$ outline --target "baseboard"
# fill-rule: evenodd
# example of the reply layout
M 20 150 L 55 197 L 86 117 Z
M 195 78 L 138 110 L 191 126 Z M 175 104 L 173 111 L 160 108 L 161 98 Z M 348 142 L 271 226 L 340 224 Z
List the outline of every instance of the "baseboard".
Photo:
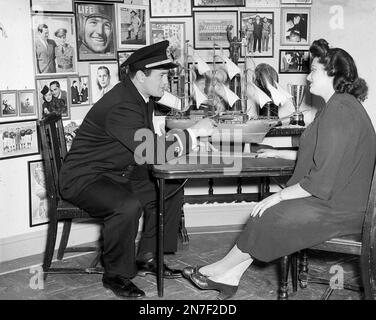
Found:
M 42 230 L 36 232 L 0 239 L 0 263 L 7 261 L 38 254 L 43 253 L 45 249 L 46 236 L 47 230 Z M 69 239 L 69 246 L 75 246 L 83 243 L 96 242 L 99 236 L 100 226 L 92 223 L 88 224 L 78 223 L 80 224 L 73 224 L 72 227 Z M 59 226 L 56 243 L 58 245 L 60 241 L 62 230 L 62 224 L 59 224 Z
M 212 204 L 185 204 L 183 208 L 185 213 L 185 222 L 188 233 L 221 232 L 226 232 L 239 231 L 247 220 L 252 207 L 252 203 L 223 203 L 219 204 L 216 203 Z M 43 253 L 45 248 L 46 234 L 46 230 L 42 230 L 37 232 L 0 239 L 0 261 L 1 263 Z M 78 245 L 94 242 L 98 239 L 100 227 L 92 223 L 88 224 L 78 223 L 80 224 L 73 224 L 69 241 L 69 246 Z M 56 244 L 60 243 L 62 228 L 62 224 L 59 228 Z

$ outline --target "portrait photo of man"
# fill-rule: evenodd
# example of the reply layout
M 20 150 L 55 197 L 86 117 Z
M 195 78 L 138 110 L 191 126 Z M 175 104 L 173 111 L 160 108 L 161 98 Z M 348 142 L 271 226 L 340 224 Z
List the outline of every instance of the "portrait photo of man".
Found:
M 35 40 L 35 44 L 36 64 L 38 73 L 56 73 L 55 52 L 56 44 L 55 40 L 49 39 L 49 27 L 45 24 L 40 24 L 37 28 L 37 36 Z
M 78 48 L 78 60 L 83 61 L 97 59 L 115 59 L 114 18 L 114 6 L 111 4 L 90 4 L 76 3 L 77 42 Z
M 34 52 L 35 70 L 37 75 L 76 73 L 76 36 L 74 28 L 74 20 L 73 16 L 66 15 L 40 14 L 32 14 L 33 34 L 33 42 Z
M 118 47 L 122 49 L 137 48 L 145 45 L 149 43 L 149 28 L 147 28 L 148 17 L 149 13 L 147 8 L 143 6 L 137 6 L 123 5 L 119 5 L 118 14 L 117 26 L 118 34 Z

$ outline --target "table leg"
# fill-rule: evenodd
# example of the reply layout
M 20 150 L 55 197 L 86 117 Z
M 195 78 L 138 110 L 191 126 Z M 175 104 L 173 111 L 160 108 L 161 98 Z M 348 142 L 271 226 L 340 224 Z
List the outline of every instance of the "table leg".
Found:
M 164 252 L 164 223 L 165 205 L 164 201 L 165 193 L 165 180 L 160 178 L 159 183 L 159 203 L 158 226 L 158 265 L 157 284 L 158 296 L 163 297 L 163 272 Z

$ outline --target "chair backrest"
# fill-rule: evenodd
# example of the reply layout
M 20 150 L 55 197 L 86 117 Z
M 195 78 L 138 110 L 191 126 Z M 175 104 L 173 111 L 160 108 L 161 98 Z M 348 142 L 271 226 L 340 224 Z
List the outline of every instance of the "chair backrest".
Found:
M 362 264 L 362 277 L 364 286 L 364 290 L 366 299 L 371 299 L 376 300 L 376 167 L 374 170 L 371 188 L 366 212 L 363 225 L 362 238 L 361 262 Z
M 43 119 L 38 121 L 38 125 L 40 138 L 42 155 L 44 162 L 47 194 L 50 200 L 54 201 L 56 205 L 60 198 L 58 184 L 58 177 L 61 166 L 67 152 L 67 148 L 65 138 L 63 125 L 61 115 L 52 113 Z

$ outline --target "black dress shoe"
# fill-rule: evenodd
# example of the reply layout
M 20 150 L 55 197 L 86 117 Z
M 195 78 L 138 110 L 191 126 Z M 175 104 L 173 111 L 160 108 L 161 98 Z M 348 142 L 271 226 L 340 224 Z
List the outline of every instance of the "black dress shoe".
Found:
M 151 259 L 144 261 L 136 261 L 136 266 L 137 264 L 138 271 L 137 275 L 144 277 L 149 274 L 156 276 L 157 274 L 157 264 L 156 259 L 152 258 Z M 182 274 L 181 270 L 173 269 L 169 268 L 166 264 L 162 264 L 164 268 L 163 277 L 167 279 L 172 279 L 181 278 Z
M 190 280 L 199 288 L 203 290 L 214 290 L 219 291 L 219 295 L 218 295 L 217 299 L 222 300 L 226 300 L 234 296 L 238 290 L 238 286 L 228 285 L 223 283 L 215 282 L 211 280 L 207 277 L 203 277 L 202 275 L 196 273 L 192 273 L 190 277 Z
M 140 298 L 145 296 L 145 293 L 134 284 L 130 279 L 120 276 L 111 276 L 111 277 L 105 274 L 104 273 L 102 280 L 104 287 L 113 291 L 117 296 L 129 298 Z
M 190 278 L 191 274 L 196 273 L 196 274 L 201 276 L 206 277 L 206 276 L 200 273 L 199 270 L 199 269 L 204 266 L 198 266 L 192 267 L 194 266 L 188 266 L 183 269 L 182 272 L 183 277 L 189 280 L 190 280 Z

